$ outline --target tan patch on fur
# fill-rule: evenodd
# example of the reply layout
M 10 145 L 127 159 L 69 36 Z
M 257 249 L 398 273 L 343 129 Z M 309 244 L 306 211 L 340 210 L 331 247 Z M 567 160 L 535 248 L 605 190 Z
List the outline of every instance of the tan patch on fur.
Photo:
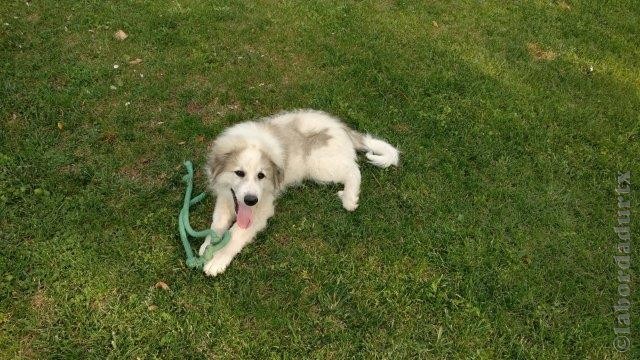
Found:
M 282 144 L 285 149 L 288 147 L 292 149 L 301 149 L 303 157 L 308 157 L 312 151 L 326 146 L 332 138 L 328 133 L 328 129 L 323 129 L 319 131 L 311 133 L 305 133 L 299 130 L 298 120 L 294 118 L 288 126 L 278 126 L 267 122 L 263 124 L 276 139 Z M 285 154 L 284 166 L 286 169 L 287 159 L 289 154 Z
M 299 119 L 295 118 L 291 122 L 291 127 L 298 136 L 299 146 L 303 151 L 304 156 L 308 157 L 311 152 L 316 149 L 326 146 L 331 137 L 328 133 L 328 129 L 323 129 L 317 132 L 311 132 L 307 133 L 300 130 Z M 293 139 L 289 136 L 285 141 L 281 141 L 281 143 L 290 143 Z
M 328 134 L 328 129 L 325 129 L 316 133 L 302 134 L 304 137 L 304 148 L 305 156 L 308 156 L 313 150 L 327 146 L 328 142 L 333 138 Z
M 543 50 L 539 44 L 535 43 L 528 43 L 527 48 L 531 56 L 536 60 L 542 60 L 549 61 L 554 60 L 557 56 L 555 52 L 548 50 L 547 51 Z

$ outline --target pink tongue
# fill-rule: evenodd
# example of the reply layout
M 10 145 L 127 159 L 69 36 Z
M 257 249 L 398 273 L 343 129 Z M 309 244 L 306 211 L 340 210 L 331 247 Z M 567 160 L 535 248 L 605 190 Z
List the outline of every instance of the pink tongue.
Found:
M 243 229 L 244 229 L 248 228 L 251 224 L 252 220 L 252 211 L 250 207 L 242 203 L 238 203 L 238 209 L 236 221 L 239 227 Z

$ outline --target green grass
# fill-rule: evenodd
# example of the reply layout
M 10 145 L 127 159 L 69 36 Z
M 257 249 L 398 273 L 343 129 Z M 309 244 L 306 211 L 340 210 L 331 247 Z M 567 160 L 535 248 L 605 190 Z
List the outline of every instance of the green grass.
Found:
M 618 284 L 615 264 L 616 174 L 629 169 L 637 184 L 640 122 L 640 6 L 633 0 L 601 4 L 595 1 L 464 1 L 430 2 L 394 1 L 128 1 L 2 1 L 0 14 L 0 358 L 333 358 L 618 359 L 640 357 L 640 313 L 633 307 L 633 347 L 626 355 L 613 350 L 614 305 Z M 187 269 L 175 226 L 183 190 L 181 161 L 192 158 L 200 170 L 207 142 L 230 124 L 294 108 L 314 108 L 334 113 L 356 129 L 375 133 L 403 150 L 400 168 L 383 170 L 364 164 L 360 208 L 353 214 L 343 210 L 332 186 L 305 185 L 288 191 L 278 202 L 276 214 L 265 231 L 237 257 L 223 275 L 214 279 Z M 213 204 L 211 198 L 191 216 L 197 228 L 206 228 Z M 638 252 L 634 246 L 632 301 L 638 302 Z M 632 230 L 637 236 L 638 190 L 633 189 Z M 119 28 L 130 34 L 124 42 L 112 37 Z M 170 291 L 154 288 L 158 280 L 168 283 Z M 204 188 L 204 176 L 197 174 L 197 189 Z

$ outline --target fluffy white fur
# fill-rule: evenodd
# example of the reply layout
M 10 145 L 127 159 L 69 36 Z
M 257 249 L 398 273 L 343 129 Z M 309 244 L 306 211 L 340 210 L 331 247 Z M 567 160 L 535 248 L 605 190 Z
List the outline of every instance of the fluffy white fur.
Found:
M 323 112 L 307 110 L 300 110 L 281 114 L 261 120 L 241 123 L 227 129 L 211 144 L 208 155 L 207 173 L 211 190 L 217 195 L 211 227 L 220 235 L 231 226 L 232 239 L 203 268 L 207 275 L 215 276 L 223 272 L 243 247 L 252 241 L 258 232 L 265 228 L 267 221 L 274 213 L 274 202 L 280 192 L 288 186 L 309 179 L 322 183 L 340 183 L 345 186 L 338 194 L 344 208 L 353 212 L 358 206 L 361 176 L 357 162 L 356 150 L 364 151 L 372 164 L 385 168 L 392 165 L 398 166 L 399 151 L 386 142 L 350 129 L 339 120 Z M 211 240 L 207 238 L 200 248 L 201 254 Z M 250 225 L 246 226 L 247 219 L 251 220 Z M 258 203 L 250 205 L 256 198 Z

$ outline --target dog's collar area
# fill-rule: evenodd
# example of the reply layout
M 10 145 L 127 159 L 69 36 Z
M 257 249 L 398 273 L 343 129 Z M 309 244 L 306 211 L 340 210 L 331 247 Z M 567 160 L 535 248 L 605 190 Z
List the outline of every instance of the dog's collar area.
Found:
M 235 193 L 233 189 L 231 189 L 232 196 L 234 201 L 235 212 L 237 215 L 238 211 L 238 201 Z

